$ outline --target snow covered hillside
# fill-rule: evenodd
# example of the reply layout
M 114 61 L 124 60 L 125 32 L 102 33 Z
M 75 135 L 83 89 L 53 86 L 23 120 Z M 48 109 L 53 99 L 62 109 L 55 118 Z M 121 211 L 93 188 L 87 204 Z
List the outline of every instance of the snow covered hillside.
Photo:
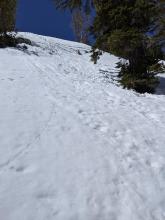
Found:
M 107 54 L 103 56 L 97 65 L 90 62 L 89 47 L 85 45 L 52 38 L 28 34 L 23 34 L 34 42 L 34 46 L 28 46 L 27 52 L 16 49 L 0 49 L 0 56 L 0 220 L 165 220 L 165 90 L 163 90 L 165 79 L 161 75 L 161 83 L 157 95 L 139 95 L 132 91 L 124 90 L 118 86 L 115 80 L 115 64 L 118 59 Z

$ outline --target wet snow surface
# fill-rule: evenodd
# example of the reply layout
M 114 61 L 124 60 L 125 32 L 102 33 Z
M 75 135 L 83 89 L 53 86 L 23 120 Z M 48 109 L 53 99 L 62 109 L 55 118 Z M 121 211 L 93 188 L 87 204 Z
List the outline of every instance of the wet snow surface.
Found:
M 90 62 L 89 54 L 90 48 L 82 44 L 29 34 L 23 34 L 35 42 L 36 46 L 29 46 L 27 51 L 11 49 L 0 49 L 0 56 L 0 220 L 165 220 L 165 98 L 162 84 L 158 95 L 139 95 L 131 91 L 124 90 L 116 85 L 115 78 L 115 62 L 119 61 L 116 57 L 105 54 L 96 66 Z

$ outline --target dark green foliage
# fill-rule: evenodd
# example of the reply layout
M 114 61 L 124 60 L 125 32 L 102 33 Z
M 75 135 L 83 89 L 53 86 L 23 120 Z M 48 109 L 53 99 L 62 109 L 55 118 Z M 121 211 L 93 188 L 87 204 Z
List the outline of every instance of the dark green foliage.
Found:
M 159 21 L 159 27 L 157 31 L 158 32 L 156 38 L 156 39 L 160 44 L 163 47 L 165 47 L 165 0 L 161 0 L 157 1 L 159 2 L 159 13 L 158 17 Z M 164 58 L 165 60 L 165 57 Z
M 137 75 L 132 75 L 129 68 L 130 68 L 128 63 L 122 63 L 122 61 L 118 63 L 117 62 L 117 67 L 120 68 L 120 72 L 119 75 L 120 79 L 119 81 L 123 86 L 125 88 L 132 89 L 140 93 L 144 93 L 146 92 L 150 93 L 154 93 L 157 86 L 158 86 L 159 82 L 158 78 L 155 76 L 155 72 L 153 71 L 146 73 L 148 74 L 140 75 L 140 77 L 137 73 Z
M 72 11 L 74 9 L 78 8 L 82 8 L 84 11 L 85 12 L 88 14 L 89 14 L 91 9 L 93 6 L 93 0 L 53 0 L 57 9 L 70 9 Z
M 158 85 L 158 79 L 153 75 L 150 67 L 157 64 L 163 57 L 161 49 L 160 38 L 162 39 L 162 21 L 160 21 L 162 6 L 160 8 L 160 1 L 150 0 L 104 0 L 100 2 L 96 1 L 95 7 L 96 9 L 96 17 L 93 25 L 91 29 L 96 38 L 96 43 L 93 48 L 99 48 L 105 51 L 110 52 L 127 60 L 129 60 L 127 64 L 122 66 L 120 75 L 121 79 L 120 82 L 124 87 L 131 88 L 139 92 L 154 92 L 154 87 Z M 148 33 L 152 31 L 152 34 Z
M 97 61 L 100 57 L 102 55 L 102 51 L 98 50 L 94 50 L 90 51 L 92 52 L 91 58 L 95 65 L 97 62 Z
M 16 45 L 16 41 L 15 36 L 8 34 L 4 35 L 0 35 L 0 48 L 11 47 L 15 47 Z
M 54 0 L 56 7 L 57 8 L 64 9 L 68 8 L 72 10 L 72 9 L 77 8 L 81 6 L 82 2 L 81 0 Z
M 156 74 L 159 73 L 165 73 L 165 66 L 162 62 L 158 62 L 160 63 L 157 63 L 151 66 L 150 67 L 149 71 Z
M 80 7 L 84 8 L 85 4 L 89 10 L 93 4 L 96 15 L 90 31 L 96 39 L 93 49 L 92 60 L 96 63 L 101 54 L 100 50 L 107 51 L 127 60 L 128 62 L 126 66 L 122 66 L 120 75 L 122 84 L 126 87 L 135 89 L 136 91 L 145 92 L 145 87 L 147 92 L 151 92 L 154 91 L 154 86 L 158 85 L 158 81 L 153 74 L 152 67 L 158 63 L 163 57 L 162 48 L 165 42 L 165 0 L 91 0 L 55 0 L 56 4 L 59 8 L 69 8 L 71 9 Z
M 154 93 L 157 86 L 158 86 L 159 82 L 158 78 L 154 75 L 150 74 L 147 76 L 141 77 L 137 76 L 133 76 L 130 74 L 124 74 L 121 78 L 121 80 L 120 81 L 124 88 L 132 89 L 140 93 Z
M 9 33 L 5 35 L 0 35 L 0 48 L 12 47 L 16 47 L 20 44 L 24 44 L 31 45 L 31 41 L 27 39 L 20 37 L 16 37 L 16 34 L 12 33 L 11 34 Z

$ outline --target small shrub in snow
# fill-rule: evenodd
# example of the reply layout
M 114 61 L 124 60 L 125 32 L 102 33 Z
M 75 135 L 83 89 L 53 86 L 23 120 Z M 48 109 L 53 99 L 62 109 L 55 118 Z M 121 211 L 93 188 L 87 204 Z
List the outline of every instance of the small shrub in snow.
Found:
M 31 41 L 27 39 L 21 37 L 17 37 L 16 34 L 17 33 L 8 33 L 6 34 L 1 34 L 0 37 L 0 48 L 13 47 L 17 47 L 17 45 L 25 43 L 23 44 L 26 44 L 31 45 Z

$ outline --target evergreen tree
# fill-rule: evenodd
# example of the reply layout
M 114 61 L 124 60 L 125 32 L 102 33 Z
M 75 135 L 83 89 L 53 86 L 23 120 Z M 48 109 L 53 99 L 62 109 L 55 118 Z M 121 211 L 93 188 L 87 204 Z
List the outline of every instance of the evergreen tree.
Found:
M 16 11 L 16 2 L 17 4 L 16 0 L 0 0 L 0 31 L 1 35 L 2 33 L 6 35 L 8 33 L 6 32 L 14 31 L 15 27 Z
M 89 31 L 90 21 L 90 16 L 83 12 L 84 11 L 79 8 L 77 8 L 72 11 L 72 27 L 75 35 L 76 41 L 87 44 L 88 42 Z
M 23 43 L 31 45 L 31 41 L 27 39 L 20 37 L 16 37 L 15 29 L 16 17 L 16 12 L 17 0 L 0 0 L 0 48 L 8 47 L 15 47 L 19 44 Z M 25 49 L 26 46 L 25 45 L 23 49 Z
M 160 3 L 159 10 L 160 10 L 158 19 L 159 19 L 158 27 L 157 40 L 157 41 L 161 43 L 159 44 L 163 47 L 165 47 L 165 0 L 160 0 L 159 5 Z
M 160 14 L 158 1 L 153 0 L 147 1 L 149 0 L 103 0 L 100 4 L 98 1 L 95 5 L 96 11 L 96 17 L 92 28 L 92 32 L 96 38 L 96 43 L 93 49 L 99 48 L 112 53 L 125 59 L 129 61 L 129 63 L 123 64 L 120 63 L 121 71 L 120 76 L 122 77 L 121 82 L 124 86 L 128 88 L 132 88 L 140 92 L 153 92 L 155 87 L 158 82 L 157 80 L 149 71 L 150 66 L 158 62 L 162 55 L 159 43 L 156 40 L 155 32 L 159 25 L 159 19 Z
M 158 81 L 150 70 L 150 67 L 158 63 L 159 60 L 163 57 L 161 49 L 164 41 L 164 0 L 92 0 L 83 1 L 79 0 L 55 0 L 58 6 L 62 8 L 70 8 L 71 10 L 75 7 L 81 7 L 89 10 L 92 4 L 96 12 L 94 22 L 91 28 L 91 33 L 95 36 L 96 42 L 93 48 L 93 53 L 92 57 L 95 63 L 101 53 L 101 52 L 96 49 L 98 48 L 104 51 L 110 52 L 129 61 L 124 64 L 120 63 L 118 64 L 121 69 L 120 75 L 121 77 L 121 82 L 125 87 L 134 89 L 140 92 L 153 92 L 158 82 Z

